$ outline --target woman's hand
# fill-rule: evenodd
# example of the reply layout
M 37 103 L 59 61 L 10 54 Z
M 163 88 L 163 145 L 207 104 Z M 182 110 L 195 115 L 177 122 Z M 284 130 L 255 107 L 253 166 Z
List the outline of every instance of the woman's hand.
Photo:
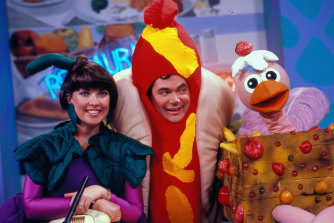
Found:
M 86 212 L 89 208 L 89 207 L 92 202 L 102 198 L 108 199 L 104 197 L 109 194 L 110 194 L 109 190 L 101 186 L 97 185 L 91 185 L 93 186 L 86 187 L 81 197 L 75 212 L 75 214 L 82 214 Z M 64 197 L 67 198 L 71 198 L 71 203 L 69 204 L 73 205 L 72 204 L 77 192 L 70 192 L 72 193 L 68 193 L 64 194 Z
M 97 210 L 105 213 L 108 214 L 111 220 L 111 222 L 119 222 L 121 219 L 121 211 L 120 206 L 110 201 L 103 199 L 97 199 L 93 207 L 94 210 Z

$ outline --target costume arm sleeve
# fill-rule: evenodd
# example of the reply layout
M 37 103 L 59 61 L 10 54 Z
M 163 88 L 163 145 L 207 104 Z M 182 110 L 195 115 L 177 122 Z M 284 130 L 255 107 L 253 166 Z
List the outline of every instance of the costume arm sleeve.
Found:
M 297 207 L 290 205 L 279 205 L 274 208 L 272 212 L 272 216 L 277 222 L 284 223 L 290 223 L 299 222 L 308 223 L 312 223 L 315 217 L 316 216 L 307 211 Z
M 122 217 L 122 221 L 129 222 L 137 222 L 140 218 L 143 212 L 143 207 L 141 189 L 141 185 L 135 188 L 132 188 L 130 184 L 126 181 L 125 184 L 125 198 L 123 199 L 118 197 L 114 194 L 111 195 L 110 201 L 111 201 L 119 205 L 121 209 Z
M 28 175 L 26 175 L 24 184 L 23 193 L 23 198 L 24 212 L 28 219 L 37 220 L 48 220 L 55 219 L 66 216 L 67 213 L 70 207 L 70 200 L 72 199 L 66 198 L 59 198 L 43 197 L 43 186 L 36 184 L 30 179 Z
M 313 223 L 329 223 L 333 221 L 334 217 L 334 206 L 330 206 L 326 208 L 319 213 L 312 222 Z

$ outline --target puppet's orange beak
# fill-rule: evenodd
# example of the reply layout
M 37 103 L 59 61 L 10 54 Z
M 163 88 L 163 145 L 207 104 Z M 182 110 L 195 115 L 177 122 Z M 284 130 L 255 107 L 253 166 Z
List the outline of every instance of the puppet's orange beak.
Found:
M 274 81 L 263 81 L 255 88 L 253 93 L 252 94 L 249 102 L 252 107 L 256 110 L 262 112 L 275 112 L 280 110 L 286 103 L 288 99 L 289 95 L 289 88 L 285 85 L 280 82 Z

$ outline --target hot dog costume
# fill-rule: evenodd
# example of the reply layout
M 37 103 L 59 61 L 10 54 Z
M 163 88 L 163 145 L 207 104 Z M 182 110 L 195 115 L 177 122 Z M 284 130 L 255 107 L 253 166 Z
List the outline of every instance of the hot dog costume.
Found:
M 119 118 L 113 121 L 118 131 L 135 138 L 153 147 L 155 154 L 151 159 L 150 166 L 151 171 L 147 173 L 147 179 L 143 185 L 144 191 L 144 202 L 149 214 L 150 222 L 209 222 L 208 212 L 210 208 L 208 196 L 210 192 L 215 173 L 215 167 L 219 142 L 222 137 L 222 126 L 227 125 L 231 118 L 234 104 L 232 92 L 222 79 L 206 70 L 202 70 L 198 52 L 191 38 L 183 27 L 174 20 L 177 10 L 177 3 L 172 0 L 156 0 L 145 10 L 144 20 L 147 25 L 137 43 L 132 60 L 132 68 L 115 75 L 115 79 L 119 90 L 120 103 L 116 107 L 115 116 Z M 148 97 L 147 92 L 152 83 L 159 77 L 167 74 L 178 75 L 186 80 L 190 89 L 190 106 L 184 118 L 179 123 L 172 123 L 163 118 L 155 109 Z
M 201 211 L 200 202 L 200 176 L 199 161 L 195 137 L 195 124 L 199 93 L 201 82 L 201 74 L 200 63 L 197 51 L 194 44 L 184 28 L 173 20 L 177 12 L 177 6 L 175 2 L 171 1 L 155 1 L 145 12 L 145 23 L 148 24 L 137 43 L 133 57 L 132 64 L 133 81 L 139 92 L 140 97 L 148 114 L 151 124 L 153 140 L 152 145 L 156 154 L 151 161 L 151 185 L 150 208 L 150 216 L 152 222 L 168 222 L 168 218 L 171 222 L 200 222 Z M 178 75 L 186 79 L 190 88 L 190 95 L 191 101 L 189 109 L 182 121 L 175 123 L 171 123 L 158 113 L 147 96 L 147 92 L 152 83 L 159 77 L 168 74 L 173 74 Z M 150 63 L 150 69 L 146 69 Z

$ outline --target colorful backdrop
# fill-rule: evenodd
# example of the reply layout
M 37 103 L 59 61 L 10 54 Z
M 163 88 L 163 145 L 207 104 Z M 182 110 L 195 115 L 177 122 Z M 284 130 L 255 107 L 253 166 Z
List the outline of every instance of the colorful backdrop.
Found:
M 0 203 L 7 197 L 20 190 L 20 174 L 17 163 L 13 160 L 13 150 L 17 145 L 39 134 L 50 131 L 55 125 L 66 118 L 66 113 L 59 108 L 57 94 L 64 76 L 64 71 L 55 68 L 51 68 L 33 75 L 28 75 L 25 71 L 26 64 L 40 54 L 56 51 L 70 57 L 83 53 L 109 70 L 113 74 L 123 69 L 130 67 L 133 48 L 144 26 L 142 19 L 143 9 L 151 0 L 136 0 L 108 1 L 109 5 L 102 9 L 94 9 L 90 4 L 91 0 L 46 0 L 33 3 L 28 3 L 23 0 L 7 0 L 0 3 L 1 35 L 0 39 L 1 49 L 0 58 L 1 70 L 0 127 L 1 136 L 0 155 Z M 292 87 L 316 87 L 323 91 L 330 101 L 330 112 L 320 124 L 321 128 L 327 127 L 334 119 L 334 6 L 331 0 L 279 0 L 183 0 L 183 5 L 176 19 L 188 30 L 199 50 L 203 66 L 225 79 L 234 87 L 230 77 L 232 64 L 237 57 L 234 51 L 237 42 L 244 40 L 252 42 L 255 49 L 270 49 L 279 56 L 281 65 L 285 67 L 290 77 Z M 30 41 L 39 40 L 39 47 L 28 50 L 15 42 L 15 37 L 24 39 L 26 35 L 35 37 Z M 237 102 L 234 119 L 242 118 L 243 106 Z M 29 46 L 30 40 L 24 43 Z
M 302 86 L 309 87 L 315 87 L 323 91 L 330 101 L 330 109 L 329 113 L 323 120 L 320 125 L 323 128 L 334 122 L 334 5 L 332 0 L 317 0 L 319 1 L 307 0 L 300 1 L 296 0 L 285 0 L 280 2 L 280 19 L 283 41 L 284 64 L 292 80 L 292 87 L 298 87 Z

